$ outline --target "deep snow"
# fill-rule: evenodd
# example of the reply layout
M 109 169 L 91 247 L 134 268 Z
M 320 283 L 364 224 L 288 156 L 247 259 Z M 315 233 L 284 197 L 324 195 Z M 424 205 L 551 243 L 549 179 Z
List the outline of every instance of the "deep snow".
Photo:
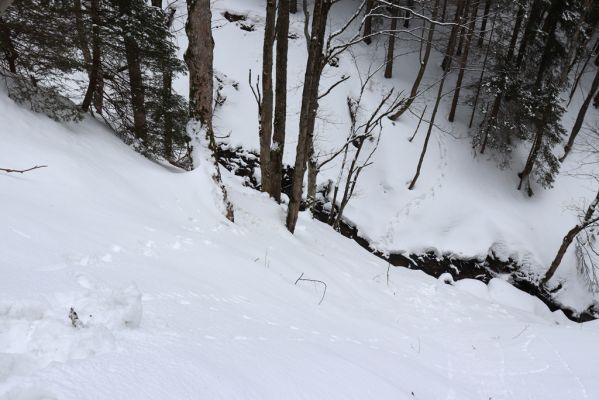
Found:
M 265 196 L 241 185 L 241 179 L 225 173 L 225 180 L 236 208 L 236 224 L 228 223 L 215 203 L 215 191 L 204 167 L 188 173 L 150 162 L 128 148 L 101 124 L 88 118 L 80 124 L 61 125 L 16 105 L 2 92 L 0 96 L 0 166 L 18 168 L 45 163 L 48 167 L 21 175 L 0 173 L 0 399 L 330 399 L 518 399 L 599 399 L 599 322 L 576 324 L 566 319 L 561 312 L 551 313 L 540 301 L 495 278 L 488 286 L 470 279 L 450 285 L 419 272 L 391 267 L 303 212 L 293 237 L 284 227 L 285 206 L 276 205 Z M 585 184 L 564 176 L 555 189 L 528 200 L 512 189 L 513 171 L 496 171 L 492 162 L 472 159 L 458 139 L 437 134 L 417 190 L 409 193 L 404 186 L 420 145 L 406 143 L 415 122 L 409 119 L 385 127 L 382 147 L 347 215 L 376 242 L 400 250 L 431 246 L 470 255 L 485 252 L 491 243 L 500 242 L 507 252 L 531 252 L 527 257 L 547 259 L 549 249 L 575 219 L 560 207 L 586 192 Z M 232 58 L 259 61 L 259 0 L 220 1 L 215 3 L 215 20 L 223 24 L 216 32 L 218 70 L 245 83 L 249 64 L 224 62 Z M 256 146 L 255 110 L 243 83 L 237 95 L 230 87 L 226 105 L 218 114 L 221 132 L 232 131 L 231 142 Z M 226 7 L 255 13 L 257 30 L 249 33 L 219 19 L 218 12 Z M 333 123 L 321 128 L 321 145 L 344 137 L 343 128 Z M 84 326 L 74 329 L 68 319 L 70 306 L 76 310 Z M 322 284 L 295 280 L 302 276 L 327 283 L 327 291 L 321 306 Z M 226 37 L 237 39 L 234 50 L 224 51 L 222 44 Z M 332 115 L 334 101 L 344 105 L 345 92 L 338 92 L 329 102 Z M 492 176 L 506 186 L 485 184 Z M 288 158 L 295 146 L 293 135 L 288 142 Z M 300 55 L 304 44 L 298 40 L 293 51 Z M 444 141 L 447 157 L 439 159 Z M 578 289 L 569 291 L 572 303 Z

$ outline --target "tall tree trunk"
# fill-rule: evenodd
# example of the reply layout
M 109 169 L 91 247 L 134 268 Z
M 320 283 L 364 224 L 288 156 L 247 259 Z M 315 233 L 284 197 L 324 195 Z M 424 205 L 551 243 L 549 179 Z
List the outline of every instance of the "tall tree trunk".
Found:
M 562 243 L 557 253 L 548 270 L 542 280 L 542 284 L 545 284 L 552 278 L 560 264 L 568 248 L 578 234 L 585 229 L 597 219 L 593 218 L 598 205 L 599 205 L 599 191 L 595 198 L 587 209 L 582 221 L 570 230 L 563 239 Z
M 456 11 L 454 18 L 453 24 L 445 53 L 445 56 L 442 62 L 441 67 L 443 71 L 448 71 L 451 66 L 450 65 L 449 61 L 453 56 L 454 51 L 457 39 L 457 35 L 459 31 L 460 27 L 461 18 L 463 11 L 464 6 L 468 6 L 466 3 L 470 0 L 457 0 Z
M 120 18 L 122 22 L 122 29 L 125 48 L 131 94 L 131 100 L 133 112 L 134 131 L 135 137 L 145 143 L 147 139 L 147 129 L 145 103 L 145 97 L 142 73 L 141 68 L 141 52 L 138 44 L 129 31 L 127 22 L 133 18 L 131 0 L 118 0 Z
M 543 12 L 543 0 L 533 0 L 528 15 L 528 17 L 523 35 L 520 44 L 516 61 L 516 68 L 519 69 L 525 56 L 528 44 L 533 42 L 537 31 L 539 23 L 540 24 Z
M 404 28 L 409 28 L 411 19 L 412 19 L 412 12 L 408 10 L 406 10 L 405 13 Z M 407 3 L 407 7 L 411 10 L 414 6 L 414 0 L 408 0 Z
M 274 127 L 273 140 L 273 144 L 270 156 L 271 161 L 272 181 L 272 195 L 277 202 L 281 202 L 283 158 L 286 130 L 287 90 L 288 45 L 289 23 L 289 15 L 288 8 L 289 0 L 279 0 L 276 33 L 276 71 L 275 94 Z
M 466 25 L 470 15 L 470 6 L 471 5 L 467 4 L 463 11 L 463 16 L 462 14 L 461 22 L 462 26 L 459 31 L 459 38 L 456 51 L 456 56 L 460 56 L 462 54 L 464 42 L 467 33 L 465 24 Z M 469 0 L 469 2 L 471 1 L 475 1 L 473 0 Z
M 483 17 L 482 20 L 480 29 L 480 33 L 478 41 L 478 47 L 482 47 L 483 43 L 484 43 L 484 39 L 486 32 L 486 28 L 490 10 L 492 0 L 486 0 L 485 4 Z
M 429 60 L 432 47 L 432 43 L 434 38 L 435 23 L 431 23 L 428 33 L 424 57 L 420 61 L 419 69 L 415 80 L 411 89 L 410 95 L 398 110 L 399 111 L 388 117 L 392 120 L 398 119 L 411 105 L 417 96 L 419 87 L 425 72 Z M 439 6 L 439 0 L 435 0 L 433 7 L 431 19 L 433 22 L 437 18 Z M 424 26 L 423 28 L 423 35 L 424 33 Z
M 297 0 L 289 0 L 289 12 L 294 14 L 297 13 L 298 9 Z
M 479 4 L 479 0 L 473 0 L 472 5 L 472 9 L 470 13 L 470 21 L 468 27 L 468 32 L 466 33 L 465 46 L 460 62 L 460 67 L 453 98 L 448 120 L 452 123 L 454 120 L 462 84 L 467 62 L 471 42 L 475 27 L 475 23 L 477 16 L 477 12 Z
M 446 78 L 451 71 L 452 55 L 452 51 L 448 46 L 445 56 L 448 60 L 449 70 L 443 74 L 441 79 L 439 83 L 439 87 L 436 99 L 430 120 L 425 140 L 421 154 L 419 160 L 417 167 L 416 172 L 408 188 L 410 191 L 414 188 L 421 171 L 422 164 L 427 150 L 428 144 L 434 125 L 440 102 L 443 96 L 443 89 Z
M 16 62 L 18 55 L 13 43 L 10 30 L 1 17 L 0 18 L 0 45 L 2 48 L 9 67 L 10 73 L 16 73 Z
M 273 81 L 272 77 L 273 61 L 273 50 L 275 35 L 276 13 L 276 0 L 267 0 L 266 5 L 266 16 L 263 46 L 262 69 L 262 99 L 260 107 L 260 125 L 259 129 L 260 149 L 261 185 L 262 191 L 270 194 L 272 185 L 270 156 L 272 139 L 273 109 Z
M 516 17 L 516 18 L 505 61 L 505 68 L 511 68 L 513 57 L 515 53 L 515 49 L 520 30 L 524 17 L 524 5 L 520 2 Z M 498 116 L 503 96 L 503 92 L 498 92 L 495 96 L 491 110 L 487 118 L 487 124 L 484 129 L 483 138 L 480 153 L 482 154 L 485 152 L 488 141 L 488 136 L 490 129 L 492 129 Z
M 557 43 L 555 34 L 560 15 L 560 4 L 561 0 L 552 0 L 551 7 L 548 15 L 543 26 L 543 30 L 547 37 L 542 55 L 539 64 L 535 85 L 536 91 L 542 91 L 544 86 L 545 74 L 551 64 L 552 52 Z M 545 134 L 545 122 L 548 116 L 552 111 L 548 109 L 543 109 L 536 124 L 537 128 L 532 147 L 523 170 L 519 175 L 520 179 L 518 190 L 521 190 L 523 183 L 527 183 L 529 197 L 533 194 L 530 185 L 530 175 L 534 168 Z
M 374 4 L 374 0 L 367 0 L 365 10 L 365 16 L 363 32 L 363 39 L 366 44 L 370 44 L 371 42 L 372 26 L 372 18 L 370 15 L 371 12 Z M 320 0 L 315 0 L 318 1 Z
M 391 78 L 393 71 L 394 51 L 397 26 L 398 16 L 398 9 L 395 7 L 391 7 L 390 14 L 390 31 L 388 41 L 388 46 L 386 56 L 386 63 L 384 75 L 385 78 Z
M 599 69 L 598 69 L 595 76 L 590 89 L 580 109 L 566 145 L 564 149 L 564 154 L 560 160 L 562 162 L 563 162 L 571 150 L 577 135 L 582 127 L 585 117 L 586 113 L 591 102 L 596 92 L 599 87 Z
M 185 27 L 189 43 L 184 58 L 189 70 L 190 88 L 189 98 L 191 125 L 200 124 L 201 132 L 190 132 L 191 135 L 204 132 L 205 138 L 192 138 L 197 142 L 204 139 L 206 149 L 201 149 L 210 152 L 206 157 L 208 162 L 212 162 L 212 179 L 219 188 L 222 194 L 226 218 L 234 222 L 234 212 L 233 205 L 229 200 L 227 191 L 222 182 L 218 160 L 218 149 L 215 138 L 212 124 L 213 112 L 213 62 L 214 42 L 212 38 L 210 0 L 187 0 L 188 19 Z M 192 160 L 196 163 L 200 160 Z M 196 142 L 196 146 L 201 144 Z
M 302 199 L 303 183 L 311 140 L 312 140 L 314 123 L 318 106 L 318 92 L 324 57 L 322 53 L 324 45 L 324 38 L 328 16 L 332 0 L 316 0 L 313 12 L 312 30 L 306 67 L 302 97 L 302 102 L 300 115 L 298 141 L 296 151 L 296 158 L 294 168 L 293 179 L 287 216 L 286 225 L 290 232 L 294 232 Z
M 84 24 L 83 17 L 83 13 L 81 4 L 81 0 L 73 0 L 73 11 L 75 18 L 75 22 L 77 34 L 77 39 L 79 47 L 82 52 L 83 57 L 88 76 L 91 75 L 92 65 L 92 56 L 90 51 L 87 37 Z
M 89 83 L 81 107 L 82 111 L 86 112 L 88 111 L 98 87 L 99 78 L 101 73 L 101 48 L 100 27 L 99 4 L 100 0 L 91 0 L 91 5 L 90 12 L 92 20 L 92 56 L 91 64 L 89 67 Z M 83 43 L 87 49 L 87 43 Z

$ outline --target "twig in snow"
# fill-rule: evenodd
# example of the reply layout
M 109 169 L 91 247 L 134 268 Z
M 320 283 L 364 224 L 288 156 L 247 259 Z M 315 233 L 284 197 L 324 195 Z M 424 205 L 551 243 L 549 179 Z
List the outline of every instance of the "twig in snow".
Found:
M 37 169 L 44 168 L 48 167 L 45 165 L 36 165 L 36 166 L 26 169 L 20 170 L 4 168 L 0 168 L 0 171 L 3 171 L 7 173 L 22 173 L 20 174 Z
M 528 328 L 530 326 L 526 325 L 522 330 L 522 331 L 517 334 L 517 335 L 512 338 L 513 339 L 515 339 L 522 335 Z
M 305 273 L 302 273 L 295 282 L 295 284 L 296 286 L 298 282 L 302 281 L 306 281 L 315 283 L 319 283 L 323 285 L 324 286 L 324 290 L 321 298 L 318 304 L 319 305 L 322 303 L 325 297 L 327 289 L 327 286 L 325 282 L 318 280 L 303 278 L 304 274 Z

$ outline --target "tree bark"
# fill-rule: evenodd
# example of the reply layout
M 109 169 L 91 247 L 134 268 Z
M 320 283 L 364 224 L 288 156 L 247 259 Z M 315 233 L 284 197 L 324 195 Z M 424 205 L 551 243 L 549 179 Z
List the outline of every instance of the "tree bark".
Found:
M 299 210 L 302 198 L 303 184 L 310 143 L 312 139 L 314 123 L 318 106 L 318 92 L 324 57 L 322 53 L 324 45 L 324 38 L 328 16 L 332 0 L 316 0 L 313 11 L 312 29 L 305 75 L 300 115 L 298 139 L 291 192 L 286 223 L 288 230 L 293 233 L 297 222 Z
M 74 0 L 73 4 L 74 6 L 73 10 L 74 12 L 78 43 L 84 59 L 85 67 L 89 75 L 91 74 L 92 64 L 92 56 L 89 48 L 88 41 L 84 25 L 82 8 L 81 4 L 81 0 Z
M 273 61 L 273 50 L 275 35 L 276 11 L 276 0 L 267 0 L 266 5 L 266 16 L 264 37 L 263 44 L 262 71 L 262 101 L 260 107 L 260 125 L 259 129 L 260 149 L 261 185 L 262 191 L 271 194 L 272 180 L 270 157 L 272 138 L 273 110 L 273 81 L 272 77 Z
M 141 68 L 141 52 L 138 44 L 129 31 L 127 21 L 133 19 L 132 10 L 132 5 L 130 0 L 118 0 L 119 12 L 122 23 L 122 27 L 126 56 L 131 94 L 131 101 L 133 112 L 134 131 L 135 137 L 145 143 L 147 139 L 147 127 L 145 105 L 145 97 L 142 73 Z
M 598 204 L 599 204 L 599 191 L 595 198 L 588 208 L 582 221 L 570 230 L 563 239 L 562 243 L 557 253 L 548 270 L 541 281 L 544 285 L 552 278 L 560 264 L 568 248 L 578 234 L 596 221 L 593 217 Z
M 91 0 L 91 6 L 90 10 L 92 21 L 92 56 L 91 64 L 89 67 L 89 81 L 85 96 L 81 106 L 82 112 L 87 112 L 92 102 L 94 95 L 97 91 L 99 81 L 99 77 L 101 73 L 101 42 L 100 33 L 99 0 Z M 87 43 L 83 42 L 82 44 L 87 48 Z
M 406 10 L 405 13 L 404 28 L 409 28 L 410 22 L 412 18 L 412 12 L 408 10 Z M 414 0 L 408 0 L 407 3 L 407 7 L 411 9 L 413 8 L 414 4 Z
M 374 4 L 374 0 L 367 0 L 365 10 L 365 16 L 363 32 L 363 39 L 365 43 L 369 45 L 371 43 L 372 25 L 372 18 L 370 15 L 371 12 Z
M 297 13 L 298 9 L 297 0 L 289 0 L 289 12 L 293 14 Z
M 435 29 L 435 24 L 433 21 L 428 31 L 427 40 L 424 57 L 420 61 L 420 66 L 415 80 L 411 89 L 410 96 L 398 110 L 399 111 L 388 117 L 392 120 L 398 119 L 411 105 L 417 96 L 419 87 L 423 77 L 430 57 Z M 435 0 L 432 13 L 431 20 L 435 21 L 438 14 L 438 10 L 439 0 Z
M 582 127 L 585 117 L 586 113 L 591 102 L 596 92 L 599 87 L 599 69 L 598 69 L 595 76 L 590 89 L 580 109 L 564 150 L 564 154 L 559 161 L 563 162 L 571 150 L 577 135 Z
M 272 177 L 271 194 L 276 201 L 281 203 L 283 159 L 286 130 L 287 94 L 288 41 L 289 27 L 289 9 L 288 11 L 289 0 L 279 0 L 276 31 L 276 68 L 275 95 L 275 103 L 273 133 L 273 144 L 270 156 Z
M 450 122 L 454 121 L 462 84 L 467 62 L 471 42 L 475 27 L 475 23 L 477 16 L 477 12 L 479 4 L 479 0 L 473 0 L 472 7 L 470 14 L 470 20 L 467 34 L 466 32 L 465 47 L 460 62 L 460 67 L 453 98 L 450 111 L 448 118 Z
M 485 5 L 484 12 L 482 20 L 480 29 L 480 33 L 478 41 L 478 47 L 482 47 L 484 42 L 484 38 L 486 34 L 486 28 L 492 0 L 486 0 Z
M 219 188 L 222 194 L 226 218 L 234 223 L 234 212 L 232 203 L 228 200 L 228 193 L 222 182 L 218 160 L 218 149 L 215 138 L 212 124 L 213 112 L 212 106 L 213 102 L 213 62 L 214 42 L 212 38 L 210 0 L 187 0 L 188 19 L 185 27 L 189 43 L 184 58 L 189 70 L 190 88 L 189 100 L 190 106 L 190 117 L 192 122 L 197 122 L 203 127 L 213 169 L 212 179 Z
M 543 0 L 533 0 L 529 13 L 527 21 L 523 35 L 520 44 L 516 61 L 516 68 L 520 68 L 525 55 L 528 44 L 533 42 L 536 35 L 537 29 L 542 17 L 543 12 Z
M 453 54 L 457 39 L 457 35 L 459 31 L 460 22 L 462 17 L 463 11 L 463 7 L 468 5 L 467 4 L 470 0 L 458 0 L 457 3 L 456 12 L 454 18 L 454 24 L 452 27 L 449 38 L 447 47 L 445 52 L 445 56 L 442 62 L 441 67 L 443 71 L 448 71 L 450 67 L 449 59 L 453 57 Z
M 388 46 L 386 56 L 386 64 L 385 68 L 384 77 L 388 79 L 392 77 L 393 70 L 394 52 L 395 43 L 397 26 L 398 16 L 398 9 L 395 7 L 391 7 L 390 14 L 391 19 L 390 24 L 390 31 L 388 41 Z

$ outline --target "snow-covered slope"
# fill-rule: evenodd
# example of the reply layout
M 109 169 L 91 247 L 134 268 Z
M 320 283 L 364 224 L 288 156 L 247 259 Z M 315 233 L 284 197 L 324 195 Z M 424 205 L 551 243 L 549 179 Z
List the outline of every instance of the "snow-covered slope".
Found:
M 283 227 L 284 209 L 260 194 L 242 186 L 236 177 L 225 175 L 236 209 L 236 224 L 229 223 L 216 208 L 211 183 L 202 168 L 188 174 L 155 164 L 132 152 L 97 121 L 89 120 L 67 127 L 19 107 L 0 92 L 0 158 L 2 167 L 22 168 L 44 163 L 47 167 L 21 175 L 0 173 L 0 399 L 22 399 L 333 399 L 594 399 L 599 397 L 599 324 L 576 324 L 498 279 L 486 286 L 476 281 L 461 281 L 452 286 L 415 271 L 392 268 L 303 212 L 295 237 Z M 75 329 L 68 318 L 72 306 L 82 322 Z M 324 282 L 297 281 L 301 277 Z
M 372 165 L 364 170 L 356 189 L 356 194 L 347 206 L 345 216 L 376 249 L 385 252 L 418 253 L 431 250 L 463 257 L 484 257 L 492 250 L 498 257 L 514 259 L 534 274 L 543 274 L 554 257 L 564 235 L 577 221 L 576 207 L 584 207 L 597 191 L 596 182 L 586 174 L 590 171 L 596 173 L 596 167 L 585 158 L 586 167 L 578 167 L 582 155 L 574 153 L 565 163 L 553 189 L 547 191 L 537 186 L 533 198 L 516 190 L 518 173 L 524 164 L 529 147 L 525 143 L 513 156 L 511 166 L 499 170 L 497 157 L 489 153 L 482 156 L 472 149 L 467 127 L 471 108 L 460 103 L 455 124 L 447 123 L 447 117 L 452 95 L 444 97 L 418 183 L 413 191 L 407 189 L 415 171 L 427 128 L 424 122 L 412 144 L 407 139 L 415 132 L 419 114 L 428 102 L 428 119 L 436 91 L 435 86 L 412 105 L 413 114 L 407 113 L 395 123 L 384 120 L 380 145 L 372 160 Z M 215 44 L 215 67 L 226 78 L 223 93 L 228 98 L 216 116 L 217 129 L 231 144 L 254 150 L 258 148 L 257 108 L 248 83 L 248 70 L 252 70 L 254 77 L 260 73 L 264 14 L 264 0 L 217 0 L 212 3 Z M 347 139 L 349 122 L 346 99 L 348 95 L 357 96 L 359 89 L 359 75 L 378 68 L 384 61 L 386 38 L 382 36 L 369 46 L 360 43 L 341 55 L 338 67 L 326 67 L 321 86 L 322 93 L 344 74 L 352 77 L 319 102 L 319 116 L 316 126 L 316 150 L 324 156 L 338 150 Z M 303 32 L 303 13 L 292 15 L 289 57 L 289 103 L 285 162 L 293 164 L 294 160 L 306 49 Z M 394 78 L 385 80 L 381 69 L 367 87 L 364 102 L 364 112 L 373 107 L 390 88 L 408 93 L 418 69 L 418 44 L 411 35 L 396 42 Z M 564 303 L 579 310 L 585 310 L 594 300 L 576 274 L 576 262 L 572 245 L 553 281 L 562 282 L 564 288 L 558 296 Z M 331 29 L 335 29 L 351 15 L 359 1 L 344 1 L 335 5 L 331 13 Z M 440 53 L 434 50 L 422 86 L 434 85 L 439 79 Z M 584 93 L 582 88 L 570 106 L 564 120 L 567 129 L 572 125 Z M 337 178 L 340 159 L 326 166 L 319 176 L 319 184 Z M 253 31 L 242 30 L 239 22 L 229 22 L 223 16 L 226 10 L 246 17 L 244 24 L 253 26 Z M 478 82 L 481 61 L 472 57 L 473 73 L 465 76 L 468 83 Z M 455 85 L 455 73 L 446 82 L 446 92 L 451 93 Z M 187 80 L 183 77 L 177 83 L 181 93 L 187 93 Z M 185 3 L 179 1 L 179 24 L 184 21 Z M 580 88 L 588 87 L 594 71 L 589 70 Z M 597 111 L 593 108 L 586 117 L 589 122 L 597 120 Z M 182 49 L 186 48 L 186 38 L 181 34 L 178 39 Z M 438 49 L 444 49 L 444 39 L 439 36 Z M 238 82 L 236 90 L 230 83 Z M 349 29 L 347 37 L 356 31 Z

